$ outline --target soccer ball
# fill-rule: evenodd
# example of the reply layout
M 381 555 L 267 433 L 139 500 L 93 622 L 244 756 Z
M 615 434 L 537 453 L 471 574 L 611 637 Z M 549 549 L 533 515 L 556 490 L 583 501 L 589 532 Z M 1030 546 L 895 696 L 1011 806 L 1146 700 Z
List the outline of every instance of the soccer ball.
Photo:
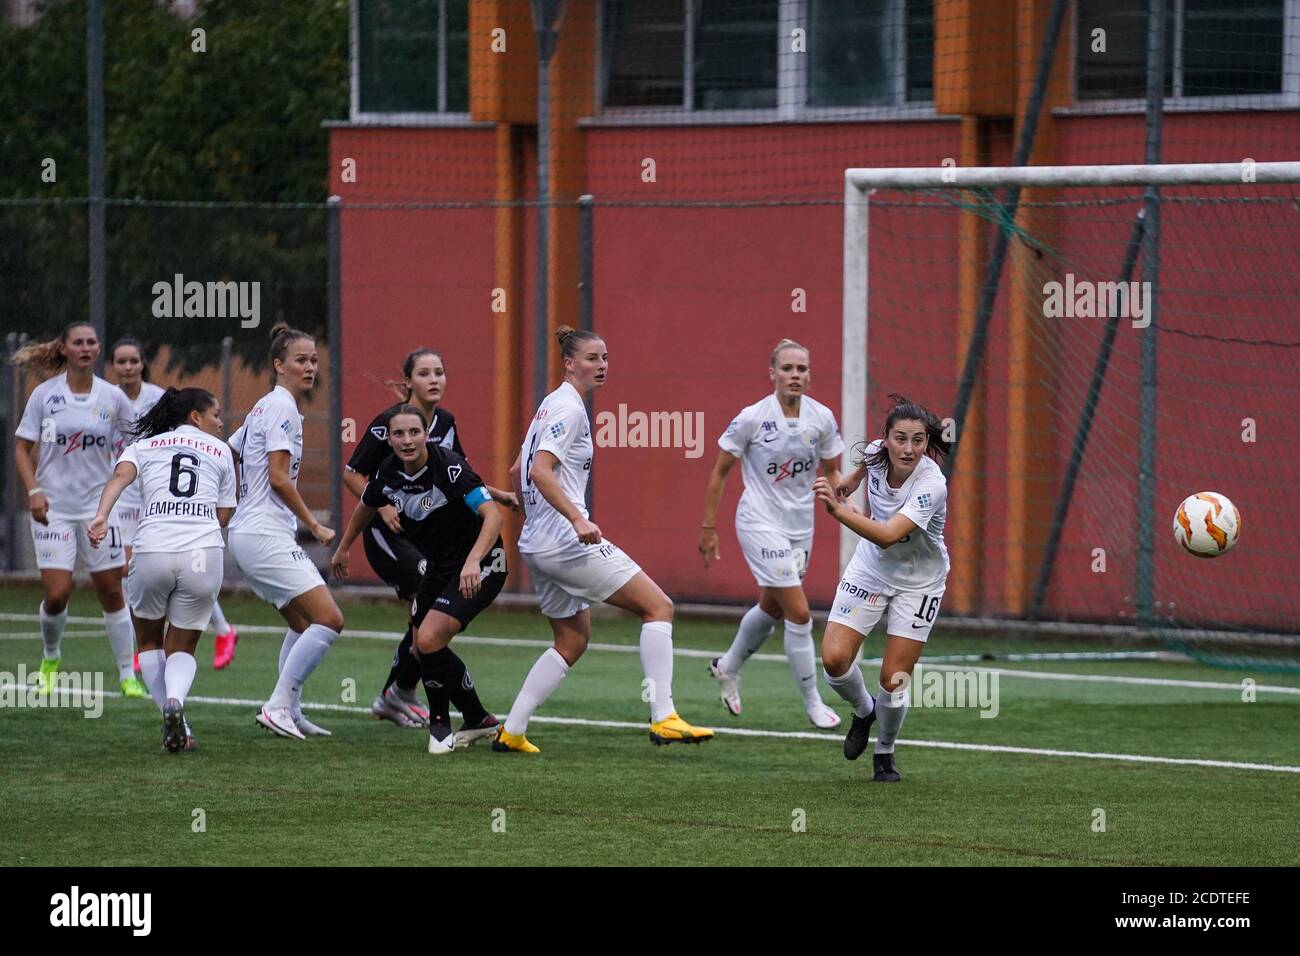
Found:
M 1199 557 L 1218 557 L 1236 544 L 1240 533 L 1241 520 L 1239 511 L 1226 496 L 1215 492 L 1202 492 L 1187 497 L 1179 506 L 1174 516 L 1173 527 L 1175 538 L 1180 545 L 1190 553 Z

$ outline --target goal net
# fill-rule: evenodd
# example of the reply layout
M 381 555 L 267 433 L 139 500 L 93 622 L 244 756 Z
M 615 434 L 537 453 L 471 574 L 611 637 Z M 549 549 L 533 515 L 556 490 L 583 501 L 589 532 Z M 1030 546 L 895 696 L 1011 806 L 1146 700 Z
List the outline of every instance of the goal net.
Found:
M 1294 264 L 1300 233 L 1300 164 L 1247 162 L 1197 165 L 846 170 L 843 415 L 846 435 L 879 435 L 890 393 L 902 392 L 943 416 L 956 446 L 950 469 L 946 538 L 952 561 L 944 614 L 1006 626 L 1077 630 L 1159 643 L 1209 663 L 1300 671 L 1300 507 L 1288 493 L 1300 484 L 1300 459 L 1293 453 L 1300 406 L 1300 278 Z M 1237 547 L 1211 561 L 1189 554 L 1174 540 L 1173 517 L 1179 501 L 1202 490 L 1220 492 L 1235 503 L 1243 518 Z

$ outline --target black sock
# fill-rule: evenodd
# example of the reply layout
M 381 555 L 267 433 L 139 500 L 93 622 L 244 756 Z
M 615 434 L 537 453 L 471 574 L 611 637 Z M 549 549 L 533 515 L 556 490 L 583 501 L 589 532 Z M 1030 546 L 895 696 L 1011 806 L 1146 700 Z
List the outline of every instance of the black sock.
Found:
M 403 691 L 412 691 L 421 679 L 421 666 L 412 653 L 413 639 L 413 632 L 409 625 L 394 654 L 392 666 L 383 688 L 385 692 L 395 683 Z
M 445 694 L 461 713 L 465 723 L 477 727 L 488 715 L 480 700 L 464 662 L 448 647 L 437 652 L 420 655 L 423 681 L 432 701 L 434 691 Z

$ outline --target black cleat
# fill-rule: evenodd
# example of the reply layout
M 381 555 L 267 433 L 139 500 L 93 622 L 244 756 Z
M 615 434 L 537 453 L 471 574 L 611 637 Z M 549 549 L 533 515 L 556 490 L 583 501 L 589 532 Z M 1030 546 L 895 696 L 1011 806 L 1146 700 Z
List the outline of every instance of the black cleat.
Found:
M 856 760 L 864 751 L 868 745 L 870 728 L 875 718 L 874 708 L 864 719 L 853 713 L 851 726 L 844 740 L 843 751 L 845 758 L 849 760 Z
M 873 755 L 874 777 L 874 782 L 898 782 L 902 779 L 896 767 L 893 753 L 882 754 L 878 753 Z
M 165 703 L 162 711 L 163 725 L 163 733 L 162 744 L 165 751 L 171 753 L 181 753 L 185 748 L 186 736 L 185 721 L 182 704 L 176 698 L 169 698 Z

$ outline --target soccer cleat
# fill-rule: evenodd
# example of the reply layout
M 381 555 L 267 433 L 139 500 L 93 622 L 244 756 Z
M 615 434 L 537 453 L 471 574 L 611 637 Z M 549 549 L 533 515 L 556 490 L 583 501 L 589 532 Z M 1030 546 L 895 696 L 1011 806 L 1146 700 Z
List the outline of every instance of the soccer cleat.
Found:
M 149 698 L 151 695 L 141 680 L 135 677 L 131 677 L 121 681 L 120 686 L 124 698 Z
M 423 721 L 414 712 L 403 706 L 403 702 L 392 692 L 395 688 L 391 687 L 386 691 L 377 696 L 372 703 L 371 712 L 376 719 L 391 721 L 401 727 L 428 727 L 427 710 L 420 709 L 426 715 Z
M 140 677 L 142 673 L 138 653 L 138 652 L 133 655 L 133 673 L 138 677 Z
M 306 718 L 303 714 L 300 713 L 293 716 L 294 723 L 297 729 L 306 737 L 328 737 L 333 736 L 331 732 L 315 724 Z
M 289 708 L 285 707 L 270 709 L 264 705 L 254 719 L 257 723 L 278 736 L 300 740 L 305 739 L 304 735 L 295 725 Z
M 61 658 L 42 660 L 36 676 L 37 678 L 38 693 L 43 695 L 49 693 L 52 685 L 56 682 L 59 669 L 61 662 Z
M 856 760 L 864 751 L 869 741 L 870 728 L 875 718 L 874 708 L 865 718 L 860 718 L 854 713 L 849 731 L 844 740 L 843 751 L 845 758 L 849 760 Z
M 728 674 L 719 667 L 720 658 L 715 658 L 710 661 L 709 673 L 720 684 L 720 697 L 726 709 L 734 716 L 738 716 L 741 712 L 741 701 L 739 692 L 740 674 Z
M 838 726 L 841 722 L 840 716 L 823 702 L 820 701 L 806 710 L 807 715 L 814 726 L 821 729 L 832 729 Z
M 183 723 L 185 738 L 184 745 L 181 752 L 189 753 L 196 752 L 198 748 L 196 739 L 187 718 L 183 718 Z
M 874 782 L 899 782 L 901 778 L 894 761 L 894 756 L 892 752 L 883 754 L 879 753 L 873 755 Z
M 460 748 L 469 746 L 481 739 L 495 737 L 500 725 L 498 719 L 493 715 L 488 713 L 480 724 L 472 727 L 466 723 L 462 723 L 461 727 L 455 732 L 455 747 Z
M 213 668 L 219 670 L 227 667 L 232 663 L 234 652 L 238 639 L 238 633 L 233 625 L 227 634 L 216 636 L 214 646 Z
M 715 732 L 711 729 L 694 727 L 686 722 L 674 712 L 661 721 L 651 723 L 649 735 L 651 742 L 658 746 L 674 743 L 699 743 L 712 738 Z
M 527 740 L 525 734 L 515 735 L 509 734 L 501 724 L 498 734 L 492 743 L 492 750 L 496 752 L 514 752 L 534 754 L 539 753 L 540 749 Z
M 180 753 L 185 748 L 186 730 L 182 704 L 176 698 L 169 698 L 165 703 L 162 710 L 163 732 L 163 749 L 169 753 Z
M 453 734 L 449 725 L 437 719 L 431 723 L 429 731 L 428 753 L 435 755 L 445 755 L 453 752 L 457 745 L 457 735 Z
M 410 718 L 420 723 L 421 726 L 427 726 L 430 719 L 430 711 L 419 702 L 414 688 L 404 689 L 394 683 L 387 690 L 393 704 Z

